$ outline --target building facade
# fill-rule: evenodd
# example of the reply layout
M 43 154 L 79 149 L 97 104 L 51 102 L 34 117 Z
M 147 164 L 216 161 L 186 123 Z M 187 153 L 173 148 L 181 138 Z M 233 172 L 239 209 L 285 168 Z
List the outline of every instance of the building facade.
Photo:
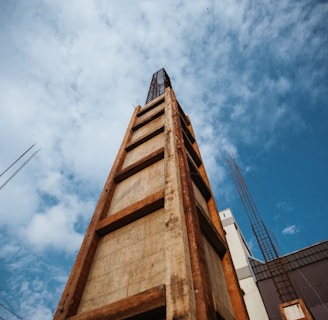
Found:
M 328 267 L 328 241 L 324 241 L 283 256 L 282 258 L 288 266 L 288 273 L 298 296 L 306 306 L 308 311 L 313 319 L 321 320 L 328 319 L 328 279 L 327 275 Z M 271 320 L 281 319 L 278 306 L 280 302 L 277 293 L 264 263 L 258 260 L 250 258 L 250 262 L 262 297 Z M 303 316 L 300 310 L 296 309 L 300 314 L 298 319 L 302 319 Z
M 226 209 L 219 212 L 223 227 L 226 233 L 226 238 L 228 246 L 230 250 L 233 262 L 241 288 L 243 291 L 243 295 L 249 316 L 250 320 L 255 320 L 259 319 L 264 320 L 269 319 L 268 315 L 266 310 L 259 290 L 256 283 L 249 260 L 252 254 L 248 246 L 230 209 Z
M 190 121 L 178 103 L 165 70 L 161 69 L 153 76 L 145 106 L 136 107 L 125 136 L 94 213 L 54 317 L 56 320 L 117 319 L 249 319 L 237 278 L 213 196 Z
M 281 309 L 282 305 L 275 286 L 268 271 L 266 264 L 253 256 L 230 209 L 220 210 L 220 217 L 224 229 L 226 233 L 226 237 L 239 282 L 244 294 L 244 298 L 250 320 L 265 319 L 277 320 L 314 319 L 323 320 L 328 318 L 328 279 L 326 275 L 328 268 L 328 241 L 324 241 L 294 252 L 281 257 L 286 267 L 288 274 L 296 293 L 299 298 L 295 303 L 288 303 L 288 309 L 284 316 Z M 302 308 L 297 307 L 302 303 Z

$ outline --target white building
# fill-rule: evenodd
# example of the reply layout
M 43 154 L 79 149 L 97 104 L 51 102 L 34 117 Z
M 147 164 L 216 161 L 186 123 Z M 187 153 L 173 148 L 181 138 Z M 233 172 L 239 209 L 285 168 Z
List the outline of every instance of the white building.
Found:
M 219 212 L 223 227 L 226 233 L 226 238 L 231 254 L 234 266 L 235 267 L 240 286 L 244 293 L 244 299 L 249 316 L 251 320 L 264 320 L 269 319 L 261 296 L 255 281 L 255 278 L 249 265 L 248 257 L 252 256 L 252 254 L 248 247 L 246 242 L 238 226 L 230 209 L 226 209 Z

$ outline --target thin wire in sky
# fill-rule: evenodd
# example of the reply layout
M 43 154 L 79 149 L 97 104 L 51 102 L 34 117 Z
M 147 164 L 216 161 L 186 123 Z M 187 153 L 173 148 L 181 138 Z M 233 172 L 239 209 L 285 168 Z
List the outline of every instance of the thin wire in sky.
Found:
M 40 149 L 36 150 L 22 165 L 10 176 L 0 187 L 0 190 L 2 190 L 7 183 L 13 178 L 14 178 L 14 177 L 29 161 L 42 149 Z
M 18 162 L 21 158 L 33 148 L 36 144 L 34 144 L 28 148 L 21 156 L 17 159 L 5 170 L 0 174 L 0 178 L 1 177 L 10 169 Z
M 18 315 L 8 307 L 2 303 L 0 301 L 0 306 L 7 310 L 9 312 L 16 317 L 21 320 L 23 320 L 23 318 Z M 0 317 L 0 319 L 4 319 L 2 318 Z

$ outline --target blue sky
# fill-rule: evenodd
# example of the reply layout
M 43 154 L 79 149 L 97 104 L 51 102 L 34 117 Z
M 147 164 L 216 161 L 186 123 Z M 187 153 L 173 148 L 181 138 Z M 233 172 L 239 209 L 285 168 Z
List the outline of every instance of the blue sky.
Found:
M 328 86 L 327 3 L 301 0 L 296 2 L 284 0 L 277 3 L 246 0 L 218 1 L 90 1 L 31 0 L 27 1 L 0 1 L 0 112 L 0 168 L 1 172 L 34 142 L 41 150 L 0 192 L 0 301 L 24 319 L 50 319 L 57 304 L 97 200 L 108 174 L 135 106 L 144 104 L 152 74 L 162 67 L 166 68 L 179 101 L 186 113 L 190 115 L 219 209 L 230 207 L 254 252 L 258 253 L 250 227 L 231 180 L 221 158 L 221 152 L 234 152 L 255 201 L 269 229 L 274 232 L 283 252 L 290 252 L 311 244 L 327 239 L 328 194 L 327 189 Z M 5 311 L 0 308 L 0 316 L 9 318 Z M 0 179 L 2 185 L 9 173 Z

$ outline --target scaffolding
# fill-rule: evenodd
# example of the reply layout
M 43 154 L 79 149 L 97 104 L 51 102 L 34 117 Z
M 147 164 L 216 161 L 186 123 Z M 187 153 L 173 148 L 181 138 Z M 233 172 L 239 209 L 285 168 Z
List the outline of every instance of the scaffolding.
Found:
M 160 69 L 160 70 L 153 74 L 152 78 L 147 97 L 145 104 L 146 104 L 163 94 L 164 94 L 165 88 L 170 87 L 171 89 L 171 84 L 170 79 L 164 68 Z

